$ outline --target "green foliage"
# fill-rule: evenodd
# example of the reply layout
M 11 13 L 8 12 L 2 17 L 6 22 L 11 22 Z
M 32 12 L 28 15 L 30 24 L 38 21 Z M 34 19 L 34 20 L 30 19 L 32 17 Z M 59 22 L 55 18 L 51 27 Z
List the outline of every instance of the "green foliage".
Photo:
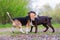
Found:
M 28 9 L 26 8 L 27 6 L 28 1 L 26 0 L 0 0 L 0 23 L 5 23 L 9 21 L 8 18 L 7 14 L 5 13 L 8 12 L 9 12 L 12 17 L 12 18 L 17 17 L 21 17 L 22 15 L 22 17 L 27 15 Z
M 42 13 L 39 14 L 42 15 L 52 17 L 52 22 L 56 23 L 54 22 L 60 23 L 60 4 L 57 4 L 55 8 L 51 8 L 49 4 L 47 4 L 43 6 L 44 10 L 43 8 Z

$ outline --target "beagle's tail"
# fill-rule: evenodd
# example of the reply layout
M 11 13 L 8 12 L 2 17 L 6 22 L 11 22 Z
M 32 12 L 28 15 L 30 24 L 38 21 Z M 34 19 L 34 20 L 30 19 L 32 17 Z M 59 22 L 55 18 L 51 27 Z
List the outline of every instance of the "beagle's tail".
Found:
M 11 21 L 12 23 L 13 21 L 13 20 L 10 15 L 9 12 L 6 12 Z

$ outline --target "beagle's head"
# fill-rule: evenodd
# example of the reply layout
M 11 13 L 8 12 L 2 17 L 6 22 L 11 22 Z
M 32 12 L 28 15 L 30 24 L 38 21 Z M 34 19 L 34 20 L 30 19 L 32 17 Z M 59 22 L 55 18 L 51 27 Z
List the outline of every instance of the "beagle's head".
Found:
M 35 20 L 36 16 L 36 13 L 33 11 L 29 11 L 31 12 L 28 12 L 29 17 L 30 15 L 31 20 Z

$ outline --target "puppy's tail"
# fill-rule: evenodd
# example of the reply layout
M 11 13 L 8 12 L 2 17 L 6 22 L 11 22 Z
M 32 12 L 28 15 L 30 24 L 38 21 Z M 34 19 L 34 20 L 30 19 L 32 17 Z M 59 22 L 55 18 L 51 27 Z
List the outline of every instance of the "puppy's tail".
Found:
M 10 15 L 9 12 L 6 12 L 11 21 L 12 23 L 13 21 L 13 20 Z

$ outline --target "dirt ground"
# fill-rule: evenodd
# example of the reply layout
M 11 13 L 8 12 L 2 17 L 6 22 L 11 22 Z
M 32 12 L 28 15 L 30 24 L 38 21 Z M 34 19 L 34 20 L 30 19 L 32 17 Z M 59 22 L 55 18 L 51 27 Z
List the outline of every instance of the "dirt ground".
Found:
M 4 28 L 0 29 L 0 40 L 60 40 L 60 28 L 55 28 L 55 33 L 50 32 L 53 30 L 50 29 L 46 32 L 45 33 L 41 31 L 43 31 L 43 29 L 38 29 L 38 33 L 34 33 L 34 29 L 32 33 L 26 34 L 21 33 L 18 31 L 17 33 L 17 31 L 14 33 L 10 32 L 12 31 L 11 28 Z

